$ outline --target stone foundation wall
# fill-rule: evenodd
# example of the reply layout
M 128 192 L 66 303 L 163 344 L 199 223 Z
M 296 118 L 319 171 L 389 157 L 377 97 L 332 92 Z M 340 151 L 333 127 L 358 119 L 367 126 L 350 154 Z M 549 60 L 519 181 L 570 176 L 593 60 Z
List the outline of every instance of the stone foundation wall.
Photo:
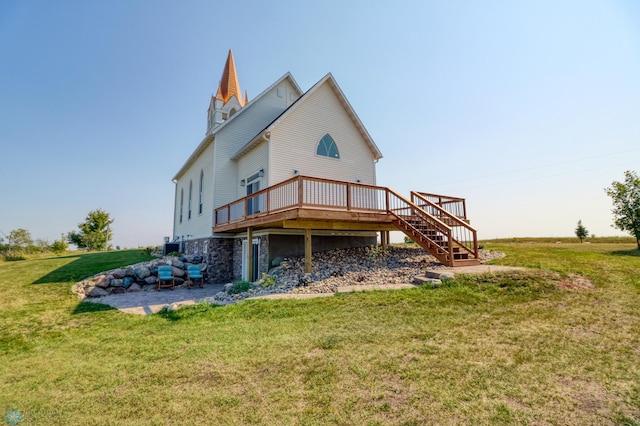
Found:
M 209 238 L 207 252 L 205 256 L 208 266 L 208 275 L 211 282 L 216 283 L 227 283 L 233 281 L 234 265 L 234 246 L 235 238 Z
M 233 280 L 233 268 L 234 262 L 233 251 L 235 238 L 201 238 L 181 242 L 182 253 L 187 256 L 199 255 L 203 257 L 208 265 L 207 270 L 209 281 L 213 283 L 227 283 Z

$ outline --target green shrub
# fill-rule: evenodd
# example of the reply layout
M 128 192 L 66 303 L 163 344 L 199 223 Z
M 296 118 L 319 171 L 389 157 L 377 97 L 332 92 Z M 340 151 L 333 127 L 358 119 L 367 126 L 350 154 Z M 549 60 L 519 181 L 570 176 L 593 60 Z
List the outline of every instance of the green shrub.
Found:
M 263 287 L 267 288 L 272 286 L 276 284 L 276 281 L 274 277 L 266 273 L 262 273 L 262 275 L 261 282 Z
M 252 288 L 252 284 L 245 280 L 241 280 L 243 281 L 238 281 L 234 282 L 230 289 L 228 291 L 229 294 L 236 294 L 245 292 Z

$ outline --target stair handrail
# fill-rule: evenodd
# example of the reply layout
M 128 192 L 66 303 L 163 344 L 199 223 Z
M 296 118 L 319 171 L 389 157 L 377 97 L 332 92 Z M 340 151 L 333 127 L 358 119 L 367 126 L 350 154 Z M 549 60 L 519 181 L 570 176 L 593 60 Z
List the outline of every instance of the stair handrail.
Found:
M 411 197 L 413 201 L 416 198 L 425 203 L 430 207 L 435 209 L 444 216 L 449 218 L 459 226 L 467 229 L 472 234 L 473 240 L 473 248 L 467 246 L 464 242 L 460 241 L 452 236 L 452 238 L 455 242 L 477 258 L 479 258 L 477 236 L 477 230 L 465 221 L 447 211 L 436 204 L 430 201 L 420 194 L 414 191 L 411 191 Z
M 424 238 L 433 246 L 438 248 L 444 252 L 444 256 L 433 253 L 437 258 L 452 267 L 453 263 L 453 242 L 452 227 L 430 214 L 408 199 L 389 188 L 385 188 L 387 193 L 387 212 L 392 215 L 400 221 L 405 223 L 405 224 Z M 389 195 L 393 195 L 395 197 L 405 205 L 401 209 L 410 209 L 411 215 L 417 217 L 421 220 L 429 225 L 437 232 L 445 235 L 447 243 L 447 247 L 445 248 L 418 229 L 396 212 L 397 209 L 392 209 L 391 202 Z
M 459 225 L 457 226 L 462 226 L 467 228 L 475 232 L 476 232 L 475 228 L 465 221 L 461 219 L 457 216 L 452 214 L 436 204 L 430 201 L 424 197 L 419 193 L 411 190 L 412 201 L 414 197 L 417 198 L 426 203 L 426 204 L 440 212 L 442 215 L 447 217 L 451 219 Z
M 423 209 L 421 207 L 410 200 L 399 194 L 393 190 L 385 186 L 386 191 L 399 199 L 404 202 L 410 207 L 417 210 L 422 214 L 427 216 L 431 220 L 435 222 L 440 226 L 450 231 L 451 227 L 436 217 L 430 214 Z M 390 208 L 388 204 L 387 209 L 388 213 L 392 214 L 395 216 L 397 216 Z

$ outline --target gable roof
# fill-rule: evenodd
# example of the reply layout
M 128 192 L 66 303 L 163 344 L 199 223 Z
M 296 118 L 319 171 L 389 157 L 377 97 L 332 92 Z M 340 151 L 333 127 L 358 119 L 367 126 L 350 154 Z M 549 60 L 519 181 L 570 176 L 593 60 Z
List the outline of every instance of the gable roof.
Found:
M 382 158 L 382 154 L 359 118 L 355 111 L 338 85 L 331 73 L 328 73 L 282 113 L 231 157 L 232 160 L 237 160 L 256 146 L 263 140 L 262 135 L 269 133 L 285 118 L 300 105 L 317 91 L 319 87 L 326 83 L 331 87 L 339 100 L 341 104 L 367 144 L 374 156 L 375 160 Z
M 254 105 L 269 92 L 272 90 L 282 82 L 288 80 L 297 91 L 299 95 L 303 92 L 289 71 L 280 78 L 234 114 L 212 130 L 211 133 L 208 133 L 196 148 L 176 174 L 172 180 L 175 181 L 180 178 L 210 144 L 213 143 L 216 134 L 229 124 L 228 123 L 238 119 L 238 117 L 242 117 L 243 113 Z

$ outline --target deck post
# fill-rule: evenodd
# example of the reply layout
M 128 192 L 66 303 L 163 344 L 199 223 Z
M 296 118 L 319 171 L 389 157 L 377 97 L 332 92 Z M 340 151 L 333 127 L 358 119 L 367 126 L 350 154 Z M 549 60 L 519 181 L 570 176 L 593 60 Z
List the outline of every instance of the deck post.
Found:
M 247 281 L 252 281 L 253 275 L 253 231 L 252 227 L 248 227 L 247 230 Z
M 388 239 L 388 235 L 387 231 L 381 231 L 380 234 L 381 246 L 383 250 L 385 250 L 387 249 Z
M 312 244 L 311 229 L 306 227 L 305 232 L 305 273 L 311 273 L 312 269 Z

